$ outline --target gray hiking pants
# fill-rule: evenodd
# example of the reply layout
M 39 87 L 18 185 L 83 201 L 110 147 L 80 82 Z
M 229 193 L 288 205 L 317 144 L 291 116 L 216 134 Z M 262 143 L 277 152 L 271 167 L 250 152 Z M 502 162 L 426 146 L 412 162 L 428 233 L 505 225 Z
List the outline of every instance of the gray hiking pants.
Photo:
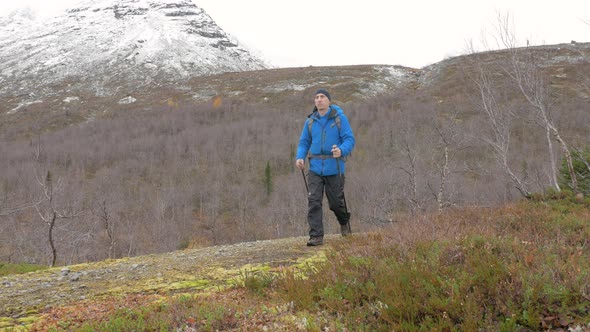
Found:
M 309 233 L 310 237 L 324 236 L 323 219 L 323 212 L 322 208 L 324 189 L 328 200 L 330 210 L 333 211 L 340 225 L 348 224 L 350 215 L 346 210 L 344 202 L 344 175 L 322 176 L 310 171 L 308 175 L 309 190 L 308 201 L 308 221 L 310 228 Z

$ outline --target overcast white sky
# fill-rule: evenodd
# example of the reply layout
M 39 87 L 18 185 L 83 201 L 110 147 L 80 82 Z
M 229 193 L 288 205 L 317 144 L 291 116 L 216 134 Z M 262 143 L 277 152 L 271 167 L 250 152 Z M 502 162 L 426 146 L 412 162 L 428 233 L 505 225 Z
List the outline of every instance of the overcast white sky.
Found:
M 273 65 L 280 67 L 294 67 L 314 65 L 392 64 L 418 68 L 440 61 L 447 57 L 463 54 L 469 40 L 480 42 L 483 30 L 491 31 L 498 13 L 510 13 L 515 23 L 514 32 L 523 45 L 527 39 L 533 44 L 548 44 L 567 43 L 571 41 L 590 42 L 590 0 L 424 0 L 402 1 L 373 0 L 355 1 L 329 0 L 306 0 L 288 1 L 266 0 L 192 0 L 196 5 L 204 9 L 222 29 L 236 38 L 244 45 L 260 54 Z M 24 0 L 14 1 L 0 0 L 0 16 L 6 15 L 17 7 L 28 6 L 39 10 L 43 16 L 54 15 L 75 4 L 81 0 Z

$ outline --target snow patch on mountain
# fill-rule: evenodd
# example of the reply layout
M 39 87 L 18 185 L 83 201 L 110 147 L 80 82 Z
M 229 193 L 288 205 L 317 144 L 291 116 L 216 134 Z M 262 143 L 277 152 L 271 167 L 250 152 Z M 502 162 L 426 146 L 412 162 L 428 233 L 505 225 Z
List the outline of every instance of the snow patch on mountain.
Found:
M 68 97 L 64 99 L 63 98 L 63 102 L 67 103 L 76 102 L 74 101 L 79 101 L 80 99 L 79 97 L 75 96 L 72 96 Z
M 26 107 L 35 104 L 44 102 L 41 100 L 35 100 L 35 101 L 19 103 L 17 107 L 14 108 L 7 112 L 7 114 L 13 114 Z
M 32 11 L 22 10 L 0 20 L 0 96 L 16 96 L 35 91 L 41 95 L 47 95 L 60 90 L 73 91 L 86 90 L 97 96 L 115 95 L 122 89 L 136 89 L 161 82 L 177 82 L 196 76 L 268 68 L 264 62 L 229 38 L 204 10 L 187 0 L 87 0 L 68 10 L 64 14 L 39 23 Z
M 137 99 L 131 96 L 126 96 L 128 97 L 123 98 L 118 101 L 119 104 L 129 104 L 133 103 L 137 101 Z

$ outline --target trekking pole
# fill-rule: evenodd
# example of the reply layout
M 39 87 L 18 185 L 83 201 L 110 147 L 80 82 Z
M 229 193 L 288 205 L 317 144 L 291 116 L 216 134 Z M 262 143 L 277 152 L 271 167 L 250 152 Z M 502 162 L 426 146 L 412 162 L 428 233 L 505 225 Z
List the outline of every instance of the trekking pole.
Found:
M 301 169 L 301 171 L 305 185 L 308 195 L 309 195 L 309 190 L 308 185 L 305 174 L 303 169 Z
M 350 234 L 352 233 L 350 223 L 350 213 L 348 209 L 344 192 L 344 188 L 342 188 L 342 192 L 344 207 L 348 217 L 348 222 L 347 224 L 348 230 Z M 336 159 L 338 174 L 343 184 L 344 180 L 343 175 L 341 171 L 340 164 L 339 162 L 340 158 L 334 158 Z

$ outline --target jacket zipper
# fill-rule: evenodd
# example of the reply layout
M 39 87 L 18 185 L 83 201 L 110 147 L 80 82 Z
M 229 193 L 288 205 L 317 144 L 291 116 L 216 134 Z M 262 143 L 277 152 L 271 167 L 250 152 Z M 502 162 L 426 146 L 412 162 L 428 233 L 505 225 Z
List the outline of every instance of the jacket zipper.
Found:
M 323 147 L 324 147 L 326 135 L 326 131 L 325 128 L 328 127 L 329 129 L 329 123 L 331 118 L 328 118 L 325 125 L 323 126 L 321 126 L 322 133 L 321 146 L 320 152 L 323 156 L 324 152 Z M 324 176 L 325 164 L 325 159 L 321 159 L 322 161 L 321 175 Z M 318 121 L 314 121 L 319 123 L 318 120 L 320 119 L 317 119 Z M 330 111 L 331 113 L 331 109 L 330 107 Z

